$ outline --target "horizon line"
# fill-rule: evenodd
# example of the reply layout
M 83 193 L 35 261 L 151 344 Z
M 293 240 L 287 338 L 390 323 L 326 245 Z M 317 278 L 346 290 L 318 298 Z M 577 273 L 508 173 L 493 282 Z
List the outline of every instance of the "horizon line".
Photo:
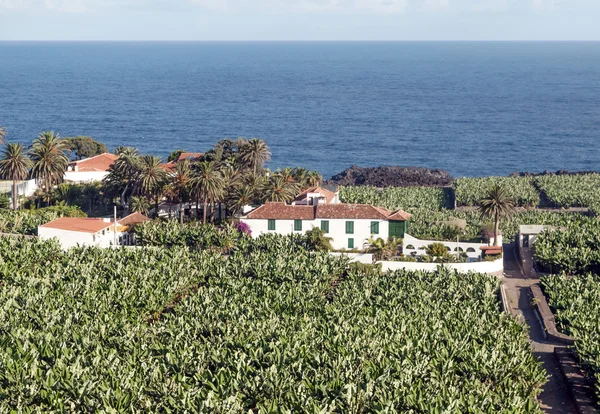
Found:
M 438 43 L 442 42 L 469 43 L 490 43 L 494 42 L 501 43 L 517 43 L 521 42 L 536 43 L 546 43 L 550 42 L 555 43 L 561 42 L 582 43 L 586 43 L 600 42 L 600 39 L 444 39 L 416 40 L 370 39 L 317 39 L 313 40 L 307 39 L 255 39 L 251 40 L 243 39 L 220 40 L 184 39 L 174 39 L 170 40 L 162 39 L 0 39 L 0 43 L 28 43 L 26 42 L 48 43 L 52 42 L 59 43 L 91 43 L 95 42 L 112 43 L 217 43 L 324 43 L 328 42 L 333 43 L 355 43 L 359 42 L 366 43 Z

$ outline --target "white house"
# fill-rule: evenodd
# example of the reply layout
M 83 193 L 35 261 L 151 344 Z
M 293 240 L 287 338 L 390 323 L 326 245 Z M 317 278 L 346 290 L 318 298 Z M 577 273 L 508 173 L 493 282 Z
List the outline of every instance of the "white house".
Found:
M 308 189 L 300 193 L 291 204 L 294 205 L 306 205 L 329 204 L 340 204 L 339 196 L 339 192 L 333 192 L 323 188 L 317 186 Z
M 107 218 L 84 218 L 64 217 L 56 219 L 43 225 L 38 226 L 38 238 L 45 240 L 57 238 L 61 246 L 64 250 L 77 246 L 88 246 L 109 247 L 114 245 L 116 231 L 117 245 L 129 245 L 133 243 L 133 236 L 130 232 L 130 228 L 134 224 L 150 220 L 150 219 L 139 213 L 134 213 L 117 221 L 115 227 L 114 220 Z
M 64 175 L 64 180 L 67 181 L 79 183 L 86 182 L 100 181 L 107 176 L 110 167 L 118 157 L 116 155 L 109 153 L 104 153 L 99 155 L 81 160 L 75 161 L 68 164 L 68 168 Z
M 334 249 L 363 249 L 371 237 L 380 237 L 385 239 L 393 237 L 403 237 L 408 228 L 409 220 L 411 215 L 401 210 L 395 212 L 382 208 L 361 204 L 327 204 L 305 205 L 288 205 L 284 203 L 266 203 L 242 217 L 240 221 L 247 223 L 252 231 L 252 236 L 256 238 L 263 234 L 273 233 L 282 234 L 303 233 L 315 227 L 324 230 L 327 236 L 332 238 L 332 245 Z
M 481 247 L 487 246 L 487 244 L 473 243 L 450 241 L 428 240 L 420 240 L 408 234 L 405 234 L 403 240 L 403 253 L 408 256 L 408 255 L 417 256 L 426 255 L 426 247 L 435 243 L 440 243 L 444 245 L 450 254 L 456 255 L 464 252 L 468 257 L 468 261 L 476 261 L 481 260 Z

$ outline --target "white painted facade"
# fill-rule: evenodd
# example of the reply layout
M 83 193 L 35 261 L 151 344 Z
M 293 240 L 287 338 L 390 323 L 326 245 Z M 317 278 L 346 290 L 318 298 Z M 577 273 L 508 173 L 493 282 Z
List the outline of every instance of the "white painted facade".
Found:
M 461 272 L 467 272 L 471 271 L 479 273 L 498 273 L 504 271 L 503 261 L 503 257 L 494 261 L 487 261 L 464 263 L 449 263 L 443 264 L 443 266 Z M 382 265 L 382 271 L 391 271 L 403 269 L 411 271 L 422 271 L 435 272 L 441 264 L 437 263 L 404 262 L 398 261 L 382 261 L 377 263 Z
M 17 191 L 19 196 L 23 196 L 28 197 L 32 196 L 36 190 L 37 190 L 38 186 L 35 179 L 29 179 L 31 180 L 19 181 L 17 184 Z M 0 193 L 11 193 L 12 198 L 13 182 L 8 180 L 0 180 Z
M 348 249 L 356 249 L 361 250 L 366 247 L 370 238 L 379 238 L 388 239 L 389 229 L 389 225 L 388 221 L 379 219 L 347 219 L 319 218 L 312 220 L 302 220 L 302 230 L 294 230 L 295 220 L 275 220 L 275 230 L 268 230 L 269 219 L 253 219 L 243 218 L 239 220 L 249 225 L 252 231 L 252 237 L 256 238 L 263 234 L 275 233 L 285 235 L 295 233 L 301 234 L 315 227 L 320 228 L 323 221 L 329 221 L 329 231 L 326 236 L 332 238 L 331 244 L 335 250 Z M 346 233 L 346 223 L 350 221 L 354 223 L 354 230 L 352 234 Z M 379 230 L 377 235 L 372 233 L 372 223 L 378 223 Z M 348 240 L 352 240 L 351 244 Z
M 108 171 L 66 171 L 64 175 L 64 181 L 76 183 L 92 182 L 97 181 L 101 181 L 108 175 Z
M 477 261 L 481 259 L 481 247 L 487 245 L 483 244 L 460 242 L 454 242 L 434 240 L 421 240 L 411 236 L 409 234 L 405 234 L 403 240 L 403 254 L 407 256 L 411 255 L 416 256 L 426 255 L 426 247 L 435 243 L 440 243 L 446 246 L 450 254 L 466 253 L 469 261 Z
M 38 237 L 43 240 L 47 240 L 56 238 L 60 244 L 62 248 L 66 250 L 73 247 L 80 246 L 95 246 L 104 248 L 113 246 L 114 240 L 114 226 L 111 225 L 106 229 L 93 233 L 50 228 L 38 227 Z M 117 232 L 117 240 L 122 242 L 122 237 L 129 237 L 126 233 Z

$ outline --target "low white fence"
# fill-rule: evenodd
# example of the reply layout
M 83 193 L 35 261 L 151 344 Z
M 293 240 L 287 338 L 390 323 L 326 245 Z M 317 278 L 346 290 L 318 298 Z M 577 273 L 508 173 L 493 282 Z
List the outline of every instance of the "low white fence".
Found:
M 503 257 L 494 261 L 488 261 L 464 263 L 445 263 L 444 266 L 462 272 L 467 272 L 471 271 L 479 273 L 496 273 L 504 270 L 503 263 Z M 406 269 L 407 270 L 417 270 L 434 272 L 442 264 L 438 263 L 407 262 L 395 261 L 381 261 L 379 262 L 382 266 L 382 271 Z
M 365 253 L 350 253 L 331 252 L 330 255 L 336 257 L 344 256 L 349 258 L 351 262 L 357 262 L 367 264 L 373 264 L 373 254 Z

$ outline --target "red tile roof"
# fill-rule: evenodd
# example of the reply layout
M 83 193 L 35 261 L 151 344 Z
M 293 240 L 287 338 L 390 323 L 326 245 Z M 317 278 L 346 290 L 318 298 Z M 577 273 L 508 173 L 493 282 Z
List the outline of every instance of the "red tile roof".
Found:
M 75 172 L 75 167 L 77 168 L 77 172 L 93 172 L 108 171 L 109 167 L 113 164 L 118 157 L 116 155 L 109 153 L 104 153 L 99 155 L 81 160 L 71 162 L 69 165 Z
M 199 158 L 203 156 L 204 154 L 202 153 L 188 152 L 184 152 L 180 154 L 177 160 L 178 163 L 187 159 L 191 161 Z
M 62 230 L 78 232 L 95 233 L 110 227 L 112 225 L 112 221 L 105 221 L 100 218 L 85 218 L 61 217 L 40 226 L 40 227 L 57 229 Z
M 247 214 L 246 219 L 269 219 L 292 220 L 299 219 L 303 220 L 326 219 L 370 219 L 407 221 L 411 215 L 401 210 L 395 212 L 382 208 L 364 204 L 324 204 L 312 206 L 297 205 L 293 206 L 282 203 L 266 203 Z
M 167 163 L 162 163 L 161 166 L 164 169 L 168 172 L 172 172 L 175 171 L 176 166 L 174 162 L 169 162 Z
M 320 187 L 316 186 L 303 191 L 296 197 L 295 201 L 301 201 L 306 200 L 308 193 L 319 193 L 325 198 L 326 204 L 330 204 L 336 196 L 336 193 Z
M 144 222 L 148 221 L 152 220 L 151 219 L 144 215 L 138 212 L 129 215 L 119 220 L 118 219 L 118 224 L 123 226 L 127 226 Z
M 273 203 L 269 202 L 253 210 L 247 214 L 246 218 L 251 219 L 280 219 L 297 220 L 295 219 L 304 220 L 313 220 L 315 216 L 314 206 L 293 206 L 282 203 Z

